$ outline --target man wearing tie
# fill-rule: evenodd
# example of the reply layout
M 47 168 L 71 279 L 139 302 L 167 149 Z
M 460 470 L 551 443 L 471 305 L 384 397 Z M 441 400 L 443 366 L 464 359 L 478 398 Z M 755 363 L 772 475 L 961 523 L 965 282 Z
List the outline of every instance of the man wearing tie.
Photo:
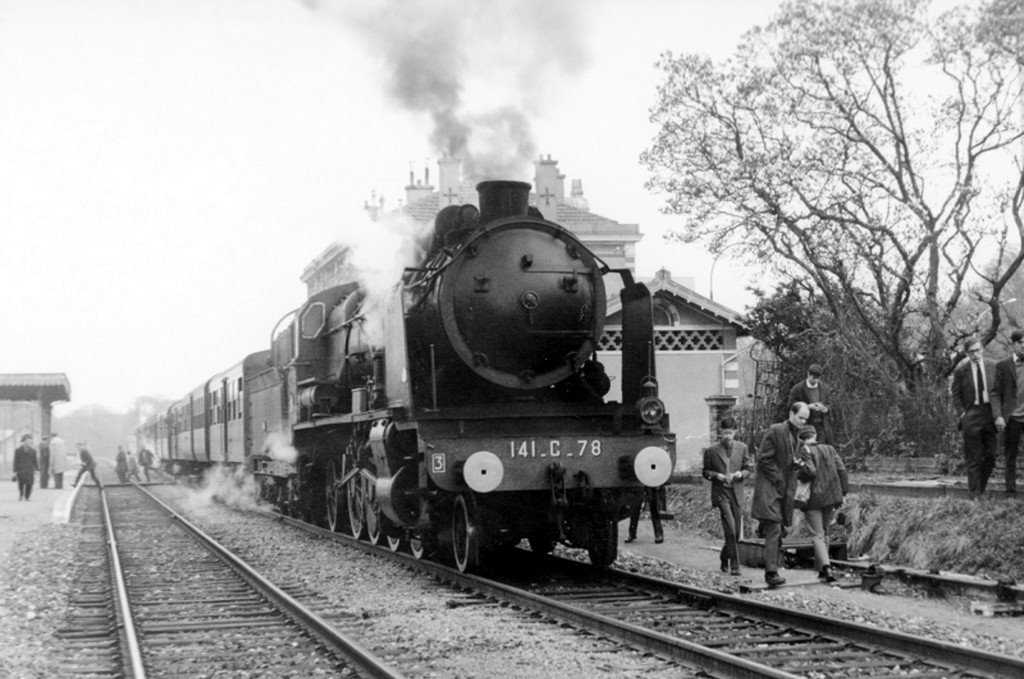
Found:
M 984 357 L 981 341 L 973 338 L 966 342 L 967 356 L 954 369 L 950 388 L 954 403 L 961 411 L 957 427 L 962 430 L 969 491 L 974 500 L 982 497 L 995 464 L 996 426 L 993 416 L 989 389 L 994 383 L 994 362 Z

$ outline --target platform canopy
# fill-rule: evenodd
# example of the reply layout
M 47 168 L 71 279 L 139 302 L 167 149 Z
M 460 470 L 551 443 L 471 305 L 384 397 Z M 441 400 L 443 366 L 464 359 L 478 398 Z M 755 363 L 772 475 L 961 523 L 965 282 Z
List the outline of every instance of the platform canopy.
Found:
M 13 401 L 39 401 L 49 403 L 70 401 L 70 385 L 66 375 L 62 373 L 24 373 L 20 374 L 0 373 L 0 400 Z

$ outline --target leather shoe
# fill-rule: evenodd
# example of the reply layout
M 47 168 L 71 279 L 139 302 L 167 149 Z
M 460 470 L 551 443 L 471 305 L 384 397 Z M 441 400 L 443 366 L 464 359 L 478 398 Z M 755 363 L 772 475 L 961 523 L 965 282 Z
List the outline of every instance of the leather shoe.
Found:
M 657 536 L 655 539 L 655 543 L 658 544 L 660 544 L 664 542 L 664 540 L 663 536 Z
M 636 536 L 629 536 L 623 541 L 626 543 L 631 543 L 635 541 L 636 540 Z
M 829 583 L 837 581 L 837 577 L 834 575 L 830 566 L 825 566 L 827 567 L 823 567 L 819 573 L 819 577 Z
M 777 572 L 766 573 L 766 582 L 769 587 L 774 588 L 782 585 L 786 583 L 786 580 L 779 575 Z
M 738 565 L 735 564 L 731 566 L 730 575 L 737 576 L 741 575 L 741 571 Z

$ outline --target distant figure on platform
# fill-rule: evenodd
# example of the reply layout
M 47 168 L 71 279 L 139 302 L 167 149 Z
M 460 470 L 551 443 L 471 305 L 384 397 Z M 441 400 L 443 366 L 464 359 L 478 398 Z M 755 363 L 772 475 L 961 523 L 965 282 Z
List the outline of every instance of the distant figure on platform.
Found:
M 720 513 L 725 542 L 720 553 L 721 571 L 735 575 L 741 575 L 738 546 L 741 530 L 744 480 L 752 474 L 753 462 L 746 444 L 734 440 L 738 425 L 733 417 L 724 417 L 719 424 L 719 441 L 704 450 L 702 476 L 711 482 L 711 503 Z
M 1024 331 L 1017 329 L 1010 334 L 1011 343 L 1010 354 L 996 363 L 994 383 L 991 390 L 992 412 L 996 429 L 1003 434 L 1005 461 L 1005 491 L 1009 494 L 1016 494 L 1016 471 L 1019 446 L 1024 425 L 1024 397 L 1018 399 L 1018 384 L 1024 382 Z
M 992 408 L 990 389 L 995 382 L 994 363 L 983 356 L 983 347 L 980 340 L 972 338 L 965 343 L 967 356 L 953 370 L 950 387 L 954 403 L 961 412 L 958 419 L 958 428 L 962 431 L 969 492 L 973 499 L 979 499 L 984 495 L 989 478 L 994 468 L 997 431 Z
M 48 437 L 41 437 L 39 448 L 39 454 L 38 459 L 40 478 L 40 488 L 47 489 L 49 484 L 50 464 L 50 447 Z
M 53 433 L 49 440 L 50 458 L 50 470 L 52 474 L 54 482 L 54 489 L 63 489 L 63 476 L 68 466 L 66 445 L 64 441 L 57 433 Z
M 811 364 L 808 369 L 806 378 L 793 386 L 790 391 L 788 400 L 790 406 L 797 402 L 802 402 L 808 405 L 810 413 L 807 424 L 816 428 L 819 442 L 829 444 L 833 443 L 832 418 L 831 407 L 832 399 L 831 389 L 821 381 L 822 367 L 817 364 Z
M 139 467 L 132 453 L 129 450 L 126 455 L 127 457 L 127 470 L 128 468 L 127 477 L 134 477 L 136 481 L 141 483 L 142 480 L 139 474 Z
M 794 498 L 799 472 L 808 480 L 807 474 L 814 474 L 809 453 L 798 451 L 798 430 L 806 425 L 810 412 L 808 405 L 802 402 L 796 402 L 790 407 L 787 421 L 770 425 L 756 456 L 756 473 L 751 515 L 759 521 L 759 531 L 764 538 L 765 581 L 771 587 L 777 587 L 787 582 L 778 573 L 782 560 L 782 540 L 791 525 L 794 508 Z
M 21 444 L 14 452 L 13 469 L 19 492 L 19 500 L 29 500 L 31 495 L 35 473 L 38 469 L 38 463 L 36 450 L 32 445 L 33 438 L 31 434 L 25 434 L 20 438 Z
M 144 445 L 139 451 L 138 456 L 138 460 L 146 477 L 146 482 L 149 483 L 151 479 L 150 473 L 153 463 L 153 453 L 147 448 Z
M 644 498 L 642 502 L 636 504 L 630 515 L 628 527 L 628 537 L 624 540 L 627 544 L 635 541 L 637 536 L 637 530 L 643 505 L 646 504 L 648 507 L 655 537 L 655 543 L 661 544 L 664 540 L 663 531 L 659 510 L 659 488 L 646 487 L 644 491 Z
M 102 484 L 98 478 L 95 471 L 95 463 L 91 454 L 88 450 L 85 442 L 79 442 L 77 445 L 79 453 L 79 457 L 81 462 L 81 466 L 73 486 L 77 486 L 83 475 L 87 472 L 89 473 L 97 487 L 102 488 Z
M 118 478 L 119 483 L 127 483 L 128 478 L 128 467 L 126 454 L 122 447 L 118 445 L 116 459 L 115 472 Z
M 806 521 L 812 532 L 815 566 L 820 578 L 828 582 L 833 582 L 837 579 L 832 572 L 829 555 L 827 535 L 836 509 L 842 505 L 843 499 L 848 492 L 848 477 L 843 463 L 835 448 L 829 445 L 817 443 L 815 428 L 806 425 L 799 430 L 800 445 L 809 449 L 814 469 L 814 477 L 811 483 L 809 496 L 802 508 Z

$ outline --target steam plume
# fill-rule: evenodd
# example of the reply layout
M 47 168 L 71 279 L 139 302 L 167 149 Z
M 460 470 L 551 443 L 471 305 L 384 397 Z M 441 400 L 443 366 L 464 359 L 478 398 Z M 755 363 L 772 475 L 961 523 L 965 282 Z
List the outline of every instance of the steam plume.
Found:
M 540 114 L 542 103 L 554 88 L 556 76 L 574 75 L 586 67 L 589 58 L 579 39 L 583 31 L 575 10 L 584 4 L 565 0 L 494 0 L 487 2 L 465 2 L 458 0 L 434 0 L 424 3 L 401 0 L 356 2 L 349 0 L 340 8 L 345 23 L 355 29 L 385 66 L 387 93 L 405 109 L 429 115 L 432 121 L 431 143 L 436 153 L 462 158 L 466 175 L 475 178 L 529 176 L 530 162 L 537 153 L 529 121 Z

